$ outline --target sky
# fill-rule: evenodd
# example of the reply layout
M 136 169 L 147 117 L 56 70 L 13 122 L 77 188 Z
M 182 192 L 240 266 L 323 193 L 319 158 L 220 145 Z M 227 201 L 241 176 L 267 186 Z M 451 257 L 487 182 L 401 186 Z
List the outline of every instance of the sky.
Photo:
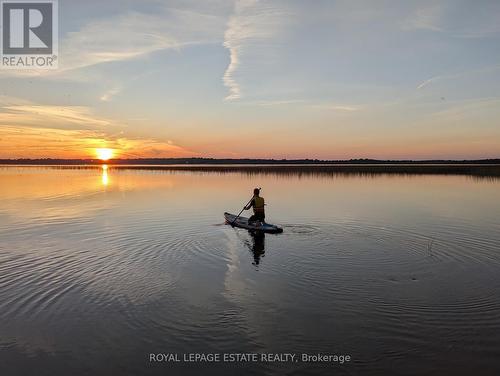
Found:
M 59 68 L 55 70 L 0 70 L 0 158 L 94 158 L 96 148 L 111 148 L 117 158 L 147 157 L 296 158 L 340 159 L 361 158 L 394 159 L 461 159 L 500 158 L 500 2 L 480 0 L 404 1 L 298 1 L 230 0 L 185 1 L 59 0 Z

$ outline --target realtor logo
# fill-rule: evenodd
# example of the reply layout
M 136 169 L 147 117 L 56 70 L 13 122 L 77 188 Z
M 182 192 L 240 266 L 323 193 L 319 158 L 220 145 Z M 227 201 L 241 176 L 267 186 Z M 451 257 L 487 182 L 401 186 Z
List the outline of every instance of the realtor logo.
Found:
M 1 32 L 1 68 L 10 69 L 52 69 L 57 68 L 58 50 L 57 0 L 33 0 L 29 1 L 9 0 L 1 0 L 1 19 L 2 23 Z

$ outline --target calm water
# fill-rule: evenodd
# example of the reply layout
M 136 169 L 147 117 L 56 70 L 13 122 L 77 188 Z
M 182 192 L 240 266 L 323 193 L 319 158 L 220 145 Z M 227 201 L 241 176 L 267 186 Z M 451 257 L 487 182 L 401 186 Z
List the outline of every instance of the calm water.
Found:
M 230 174 L 112 169 L 60 169 L 36 167 L 0 167 L 0 375 L 151 375 L 217 373 L 222 374 L 289 374 L 411 375 L 430 374 L 500 374 L 500 180 L 452 176 L 315 176 Z M 353 361 L 342 365 L 310 363 L 247 363 L 229 364 L 149 363 L 149 353 L 198 353 L 311 353 L 349 354 Z M 258 237 L 223 224 L 223 211 L 238 212 L 255 186 L 263 187 L 269 221 L 284 226 L 284 234 Z

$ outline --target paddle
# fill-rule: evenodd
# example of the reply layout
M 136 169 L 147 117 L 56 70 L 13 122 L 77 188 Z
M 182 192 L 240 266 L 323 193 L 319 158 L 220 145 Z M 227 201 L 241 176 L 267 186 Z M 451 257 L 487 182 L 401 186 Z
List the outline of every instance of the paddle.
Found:
M 243 208 L 231 223 L 231 227 L 232 225 L 234 228 L 234 224 L 241 214 L 249 204 L 250 204 L 254 197 L 252 195 L 252 197 Z M 260 191 L 261 189 L 259 186 L 258 190 Z

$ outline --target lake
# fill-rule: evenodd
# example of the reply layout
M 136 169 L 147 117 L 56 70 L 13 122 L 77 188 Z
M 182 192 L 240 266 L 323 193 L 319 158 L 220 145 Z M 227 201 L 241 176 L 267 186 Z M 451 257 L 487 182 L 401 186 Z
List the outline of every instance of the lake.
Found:
M 10 167 L 0 167 L 0 366 L 2 375 L 124 375 L 209 374 L 374 375 L 470 374 L 497 375 L 500 371 L 500 179 L 453 175 L 324 174 L 223 172 L 115 167 Z M 284 233 L 261 236 L 224 224 L 223 212 L 238 213 L 250 197 L 254 187 L 262 187 L 267 220 L 283 227 Z M 267 359 L 211 362 L 206 359 L 195 360 L 196 354 L 254 354 L 283 355 Z M 318 361 L 317 354 L 348 356 L 350 361 Z M 180 361 L 151 359 L 151 355 L 174 354 Z M 302 354 L 317 356 L 302 362 Z M 294 361 L 284 354 L 295 354 Z

